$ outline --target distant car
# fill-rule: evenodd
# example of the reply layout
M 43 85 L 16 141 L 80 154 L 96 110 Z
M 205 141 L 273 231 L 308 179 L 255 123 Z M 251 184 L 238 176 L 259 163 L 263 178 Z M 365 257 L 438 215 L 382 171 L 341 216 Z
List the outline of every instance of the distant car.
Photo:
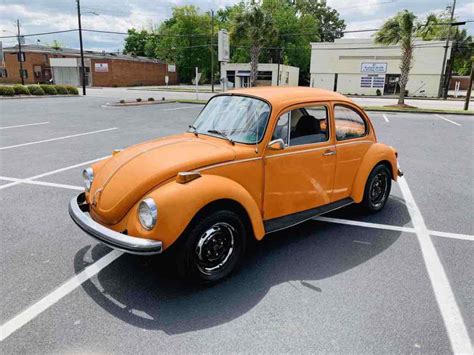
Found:
M 360 204 L 372 213 L 383 209 L 390 193 L 391 181 L 400 176 L 395 149 L 377 141 L 373 126 L 364 111 L 349 99 L 337 93 L 318 89 L 295 87 L 263 87 L 230 91 L 213 97 L 187 132 L 138 144 L 122 151 L 115 151 L 113 156 L 84 170 L 85 191 L 71 201 L 69 207 L 70 216 L 83 230 L 106 245 L 126 252 L 145 255 L 162 253 L 169 250 L 182 274 L 207 283 L 217 282 L 229 275 L 243 259 L 247 242 L 252 239 L 260 240 L 267 234 L 290 227 L 316 216 L 355 203 Z

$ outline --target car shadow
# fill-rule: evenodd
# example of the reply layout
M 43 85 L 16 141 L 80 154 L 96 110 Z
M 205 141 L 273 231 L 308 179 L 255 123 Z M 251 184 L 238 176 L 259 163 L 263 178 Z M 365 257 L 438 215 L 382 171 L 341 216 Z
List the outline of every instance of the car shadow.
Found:
M 272 287 L 284 283 L 288 283 L 295 288 L 313 292 L 317 295 L 326 292 L 316 281 L 326 279 L 354 268 L 381 253 L 392 245 L 400 237 L 400 232 L 372 229 L 312 221 L 308 221 L 296 227 L 268 235 L 248 252 L 242 268 L 225 281 L 212 287 L 200 287 L 186 284 L 177 277 L 167 261 L 161 256 L 152 256 L 148 257 L 125 254 L 99 273 L 96 277 L 85 282 L 82 286 L 86 293 L 107 312 L 127 323 L 140 328 L 161 330 L 168 334 L 179 334 L 212 327 L 226 323 L 243 315 L 257 305 Z M 74 266 L 77 273 L 109 252 L 110 248 L 98 243 L 95 247 L 87 246 L 78 251 L 75 257 Z M 399 226 L 403 226 L 410 220 L 404 204 L 395 199 L 390 199 L 386 206 L 398 211 Z

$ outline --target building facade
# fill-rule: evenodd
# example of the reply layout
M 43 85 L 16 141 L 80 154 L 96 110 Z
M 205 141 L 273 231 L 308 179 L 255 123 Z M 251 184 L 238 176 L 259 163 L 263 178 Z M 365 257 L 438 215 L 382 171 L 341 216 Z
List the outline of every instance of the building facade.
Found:
M 142 57 L 136 57 L 114 53 L 85 51 L 86 85 L 103 87 L 122 86 L 165 85 L 167 76 L 170 85 L 179 83 L 175 65 L 168 65 L 160 61 Z M 82 86 L 80 51 L 73 49 L 54 49 L 49 47 L 34 45 L 22 45 L 23 71 L 25 84 L 47 83 L 51 80 L 56 84 Z M 0 66 L 0 83 L 21 83 L 18 47 L 4 48 L 3 61 Z
M 372 95 L 391 95 L 399 93 L 400 89 L 399 84 L 400 72 L 401 50 L 400 46 L 386 46 L 375 44 L 372 39 L 339 39 L 334 42 L 328 43 L 312 43 L 311 65 L 310 69 L 311 77 L 311 86 L 335 91 L 345 94 Z M 421 96 L 434 97 L 438 95 L 442 69 L 445 43 L 441 41 L 415 41 L 414 46 L 413 60 L 408 83 L 406 88 L 410 96 Z
M 257 86 L 297 86 L 299 78 L 299 68 L 290 66 L 272 63 L 258 63 Z M 227 83 L 229 88 L 235 88 L 250 87 L 250 63 L 222 63 L 221 68 L 221 76 Z

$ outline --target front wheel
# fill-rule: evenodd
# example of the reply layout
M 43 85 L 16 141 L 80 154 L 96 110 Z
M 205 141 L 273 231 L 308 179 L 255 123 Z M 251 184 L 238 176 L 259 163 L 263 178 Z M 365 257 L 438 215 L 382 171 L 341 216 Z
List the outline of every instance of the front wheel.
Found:
M 390 193 L 391 187 L 391 174 L 389 169 L 385 165 L 381 164 L 375 167 L 370 174 L 366 183 L 362 205 L 367 211 L 372 213 L 377 212 L 383 209 Z
M 240 263 L 244 255 L 246 244 L 246 229 L 244 223 L 239 215 L 233 211 L 223 210 L 212 212 L 196 223 L 187 231 L 184 242 L 181 246 L 178 252 L 177 263 L 178 270 L 181 276 L 203 283 L 210 284 L 219 282 L 228 276 Z

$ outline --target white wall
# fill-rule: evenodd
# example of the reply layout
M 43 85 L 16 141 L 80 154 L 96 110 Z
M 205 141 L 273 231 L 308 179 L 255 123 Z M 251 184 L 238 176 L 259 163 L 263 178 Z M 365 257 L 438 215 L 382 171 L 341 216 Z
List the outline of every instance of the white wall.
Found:
M 299 78 L 299 68 L 285 65 L 280 65 L 280 74 L 281 78 L 280 82 L 280 86 L 298 86 Z M 236 73 L 239 71 L 250 71 L 250 63 L 222 63 L 221 68 L 221 72 L 223 77 L 227 77 L 227 71 L 235 71 Z M 265 71 L 272 72 L 272 76 L 271 85 L 276 87 L 277 83 L 278 63 L 258 63 L 258 71 Z M 240 80 L 237 76 L 235 79 L 235 84 L 236 88 L 241 86 Z
M 367 88 L 361 87 L 361 77 L 369 74 L 360 72 L 362 63 L 386 63 L 386 71 L 382 73 L 369 73 L 383 76 L 387 74 L 400 74 L 401 49 L 397 46 L 389 46 L 375 45 L 371 39 L 353 39 L 347 40 L 341 39 L 331 43 L 312 43 L 312 50 L 310 71 L 311 75 L 311 86 L 334 90 L 334 74 L 338 74 L 337 91 L 344 93 L 374 95 L 378 88 Z M 420 88 L 425 91 L 424 96 L 437 96 L 444 51 L 444 41 L 415 41 L 413 64 L 407 88 L 411 94 L 423 95 L 419 92 Z

